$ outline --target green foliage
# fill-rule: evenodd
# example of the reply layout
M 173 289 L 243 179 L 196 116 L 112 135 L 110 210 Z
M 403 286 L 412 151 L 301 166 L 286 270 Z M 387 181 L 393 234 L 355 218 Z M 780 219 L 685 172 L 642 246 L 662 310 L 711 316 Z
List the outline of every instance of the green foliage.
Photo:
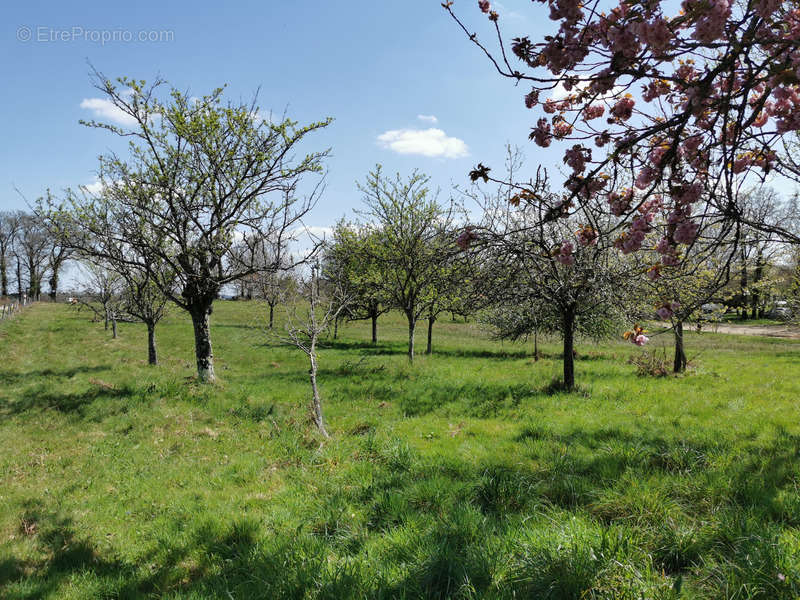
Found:
M 476 324 L 441 322 L 439 352 L 409 369 L 404 353 L 405 321 L 396 312 L 385 316 L 384 341 L 372 347 L 367 324 L 353 323 L 319 350 L 333 439 L 321 444 L 307 418 L 307 366 L 302 355 L 279 345 L 264 345 L 258 324 L 264 307 L 245 302 L 216 302 L 212 329 L 220 351 L 219 386 L 201 386 L 193 381 L 192 337 L 182 312 L 169 313 L 162 322 L 163 365 L 151 369 L 141 358 L 144 325 L 122 322 L 117 341 L 82 315 L 58 305 L 35 305 L 0 326 L 4 355 L 0 384 L 0 598 L 416 598 L 795 599 L 800 593 L 800 505 L 798 498 L 800 431 L 796 417 L 797 377 L 800 344 L 792 340 L 686 333 L 701 357 L 688 377 L 642 378 L 624 359 L 641 351 L 626 344 L 577 340 L 580 393 L 567 393 L 549 386 L 559 367 L 560 349 L 553 339 L 544 342 L 541 360 L 533 364 L 530 345 L 509 346 L 487 339 Z

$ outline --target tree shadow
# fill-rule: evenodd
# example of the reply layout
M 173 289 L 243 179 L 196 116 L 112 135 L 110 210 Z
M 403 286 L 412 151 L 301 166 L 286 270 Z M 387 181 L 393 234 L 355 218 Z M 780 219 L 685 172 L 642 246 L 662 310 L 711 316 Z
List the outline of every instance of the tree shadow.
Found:
M 8 399 L 0 398 L 0 415 L 18 415 L 27 412 L 53 410 L 63 414 L 73 414 L 77 416 L 84 416 L 84 410 L 91 405 L 99 401 L 132 397 L 136 390 L 126 385 L 119 387 L 101 383 L 79 392 L 61 392 L 53 390 L 47 384 L 40 384 L 26 389 L 14 399 Z
M 92 366 L 82 365 L 69 368 L 59 369 L 48 368 L 28 371 L 24 372 L 16 372 L 6 371 L 0 372 L 0 384 L 7 385 L 12 385 L 25 382 L 42 377 L 71 378 L 78 374 L 95 373 L 111 370 L 111 365 L 100 365 Z

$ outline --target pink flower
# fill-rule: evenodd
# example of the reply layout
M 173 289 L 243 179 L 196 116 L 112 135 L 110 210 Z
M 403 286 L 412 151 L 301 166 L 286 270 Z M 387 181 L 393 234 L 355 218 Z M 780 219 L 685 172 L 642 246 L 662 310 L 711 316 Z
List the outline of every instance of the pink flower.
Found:
M 484 13 L 489 13 L 490 9 L 490 2 L 487 0 L 479 0 L 478 2 L 478 6 L 480 10 Z
M 478 235 L 473 230 L 473 228 L 468 226 L 456 239 L 456 243 L 462 250 L 466 250 L 474 240 L 478 239 Z
M 565 239 L 560 247 L 558 253 L 555 258 L 560 263 L 564 265 L 572 265 L 575 263 L 575 259 L 572 253 L 574 249 L 573 244 Z
M 685 220 L 678 224 L 673 235 L 674 242 L 688 245 L 694 242 L 698 232 L 699 226 L 691 220 Z
M 644 346 L 649 340 L 649 338 L 643 334 L 638 334 L 640 335 L 636 335 L 633 339 L 633 343 L 638 346 Z
M 619 100 L 611 109 L 611 114 L 622 121 L 626 121 L 632 116 L 632 112 L 635 102 L 632 97 L 626 97 Z
M 670 318 L 673 314 L 671 310 L 667 307 L 662 306 L 656 310 L 656 313 L 661 320 L 666 320 Z

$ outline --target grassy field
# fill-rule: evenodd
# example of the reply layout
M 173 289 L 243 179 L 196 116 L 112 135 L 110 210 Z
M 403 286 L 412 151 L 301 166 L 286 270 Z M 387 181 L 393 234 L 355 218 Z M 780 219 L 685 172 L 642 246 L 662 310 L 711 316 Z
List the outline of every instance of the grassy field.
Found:
M 212 328 L 220 384 L 209 388 L 195 383 L 190 322 L 176 311 L 159 329 L 160 367 L 147 367 L 144 326 L 121 323 L 119 340 L 69 307 L 40 304 L 0 327 L 0 598 L 584 598 L 799 598 L 800 590 L 800 343 L 786 340 L 688 333 L 686 349 L 693 366 L 685 377 L 639 377 L 627 358 L 643 351 L 629 344 L 578 342 L 577 391 L 567 395 L 552 384 L 560 371 L 557 343 L 545 344 L 545 358 L 534 363 L 531 346 L 494 343 L 474 324 L 441 322 L 434 338 L 435 354 L 409 368 L 404 355 L 404 322 L 393 316 L 379 322 L 380 345 L 370 346 L 368 324 L 350 324 L 322 350 L 319 377 L 332 439 L 323 443 L 307 422 L 307 366 L 302 355 L 268 341 L 258 326 L 262 309 L 255 303 L 219 302 Z M 654 336 L 654 345 L 670 343 L 668 336 Z

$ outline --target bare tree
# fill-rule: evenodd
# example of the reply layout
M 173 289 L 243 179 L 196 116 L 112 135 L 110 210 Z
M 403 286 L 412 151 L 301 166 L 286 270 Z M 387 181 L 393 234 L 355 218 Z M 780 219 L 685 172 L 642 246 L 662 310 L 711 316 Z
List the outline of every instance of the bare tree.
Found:
M 326 286 L 321 288 L 320 284 L 319 265 L 314 265 L 311 269 L 311 274 L 300 286 L 300 293 L 307 303 L 304 308 L 300 308 L 301 300 L 290 303 L 285 331 L 283 335 L 273 331 L 271 335 L 283 342 L 294 346 L 305 353 L 309 361 L 309 379 L 312 391 L 310 405 L 311 418 L 321 434 L 326 438 L 330 437 L 325 424 L 321 398 L 317 381 L 318 363 L 318 345 L 321 335 L 325 333 L 347 304 L 348 299 L 341 287 Z
M 14 243 L 16 237 L 18 226 L 18 214 L 11 212 L 0 212 L 0 296 L 7 297 L 9 292 L 8 283 L 8 262 L 11 257 Z
M 36 301 L 40 299 L 42 288 L 42 281 L 46 271 L 51 248 L 52 240 L 47 230 L 36 216 L 21 212 L 18 216 L 18 231 L 15 243 L 15 251 L 26 272 L 28 283 L 27 293 L 32 300 Z
M 121 294 L 123 286 L 123 278 L 106 262 L 94 259 L 82 261 L 81 266 L 85 280 L 84 292 L 78 296 L 79 308 L 84 307 L 93 312 L 95 320 L 102 320 L 106 331 L 111 325 L 113 338 L 117 338 L 117 322 L 122 312 L 121 307 Z

